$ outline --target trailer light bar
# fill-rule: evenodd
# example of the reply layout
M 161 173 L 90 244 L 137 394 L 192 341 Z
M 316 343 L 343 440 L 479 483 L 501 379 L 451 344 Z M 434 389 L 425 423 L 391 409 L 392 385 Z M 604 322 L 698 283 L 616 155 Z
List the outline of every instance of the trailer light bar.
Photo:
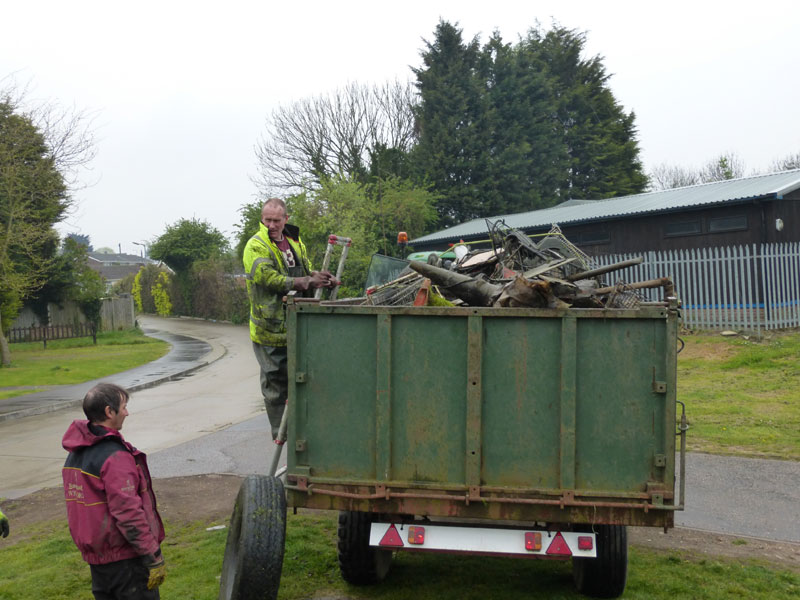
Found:
M 382 522 L 373 522 L 370 526 L 369 546 L 392 550 L 438 551 L 447 552 L 472 553 L 495 555 L 511 555 L 530 558 L 545 557 L 564 560 L 575 557 L 588 558 L 596 557 L 596 534 L 585 532 L 534 530 L 440 524 L 426 521 L 424 525 Z
M 382 538 L 379 543 L 379 546 L 399 547 L 403 547 L 404 544 L 394 524 L 391 524 Z
M 424 544 L 425 540 L 425 528 L 420 526 L 410 526 L 408 530 L 408 542 L 411 544 L 420 545 Z
M 546 555 L 552 555 L 571 556 L 572 552 L 564 539 L 561 532 L 557 532 L 546 551 Z
M 540 532 L 525 532 L 525 546 L 526 550 L 531 551 L 540 551 L 542 547 L 542 540 Z

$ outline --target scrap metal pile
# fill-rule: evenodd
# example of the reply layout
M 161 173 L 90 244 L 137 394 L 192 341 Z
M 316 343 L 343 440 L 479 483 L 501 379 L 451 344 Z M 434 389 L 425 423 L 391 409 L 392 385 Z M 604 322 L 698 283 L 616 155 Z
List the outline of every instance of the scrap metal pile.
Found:
M 502 220 L 492 223 L 487 220 L 492 249 L 468 252 L 465 245 L 456 246 L 456 261 L 445 261 L 433 254 L 427 263 L 413 261 L 398 279 L 369 290 L 362 303 L 372 305 L 452 305 L 489 307 L 580 308 L 635 308 L 645 301 L 636 290 L 663 287 L 665 299 L 675 294 L 672 282 L 667 278 L 628 283 L 617 280 L 611 285 L 602 277 L 643 262 L 638 258 L 596 268 L 591 259 L 565 238 L 557 225 L 536 243 L 518 230 L 507 227 Z

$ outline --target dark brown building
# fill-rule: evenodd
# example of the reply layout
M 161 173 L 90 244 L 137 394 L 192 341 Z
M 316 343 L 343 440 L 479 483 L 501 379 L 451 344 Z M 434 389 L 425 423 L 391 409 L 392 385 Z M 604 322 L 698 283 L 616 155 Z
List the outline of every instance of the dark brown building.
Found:
M 617 254 L 622 253 L 800 241 L 800 169 L 784 172 L 596 201 L 582 201 L 570 200 L 551 208 L 509 215 L 490 216 L 489 221 L 503 220 L 505 224 L 531 235 L 547 233 L 553 224 L 559 225 L 565 236 L 589 255 Z M 488 240 L 486 220 L 481 218 L 412 240 L 410 244 L 416 250 L 440 250 L 457 241 L 474 242 Z

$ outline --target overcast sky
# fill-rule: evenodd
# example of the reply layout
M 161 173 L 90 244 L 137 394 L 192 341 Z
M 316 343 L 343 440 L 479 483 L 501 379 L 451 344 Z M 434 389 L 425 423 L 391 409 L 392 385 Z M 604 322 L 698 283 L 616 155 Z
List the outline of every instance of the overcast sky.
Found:
M 483 42 L 498 29 L 506 42 L 514 42 L 538 21 L 547 26 L 554 17 L 561 25 L 588 31 L 588 53 L 603 55 L 617 100 L 635 115 L 646 170 L 661 162 L 695 167 L 726 151 L 737 152 L 749 170 L 764 170 L 775 159 L 800 151 L 799 2 L 766 0 L 744 4 L 697 0 L 692 2 L 598 1 L 373 1 L 215 2 L 166 0 L 133 2 L 5 0 L 0 13 L 0 80 L 12 74 L 18 83 L 30 84 L 32 99 L 49 99 L 58 105 L 96 112 L 98 154 L 83 179 L 92 185 L 75 193 L 76 210 L 58 230 L 88 234 L 95 248 L 105 246 L 139 255 L 135 242 L 148 242 L 181 217 L 206 220 L 232 238 L 239 207 L 254 200 L 255 146 L 264 130 L 265 119 L 275 107 L 332 91 L 350 82 L 365 84 L 411 79 L 410 66 L 419 66 L 423 38 L 431 40 L 439 18 L 460 24 L 466 40 L 478 35 Z

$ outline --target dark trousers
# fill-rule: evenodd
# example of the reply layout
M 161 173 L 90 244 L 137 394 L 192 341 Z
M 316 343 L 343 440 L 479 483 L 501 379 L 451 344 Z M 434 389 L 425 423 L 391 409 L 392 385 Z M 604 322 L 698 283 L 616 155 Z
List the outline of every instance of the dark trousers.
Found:
M 92 591 L 96 600 L 160 600 L 159 589 L 147 590 L 147 583 L 149 576 L 149 569 L 145 566 L 142 557 L 138 557 L 100 565 L 90 565 L 92 580 Z
M 285 407 L 288 395 L 287 352 L 287 347 L 275 347 L 261 345 L 253 342 L 253 349 L 261 370 L 260 377 L 261 390 L 271 427 L 273 439 L 277 438 L 280 423 Z

